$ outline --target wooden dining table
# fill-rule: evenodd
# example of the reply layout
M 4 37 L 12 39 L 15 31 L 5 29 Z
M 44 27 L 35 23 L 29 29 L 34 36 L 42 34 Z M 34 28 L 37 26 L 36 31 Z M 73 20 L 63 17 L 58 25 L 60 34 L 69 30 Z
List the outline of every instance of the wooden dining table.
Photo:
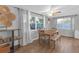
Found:
M 51 38 L 55 35 L 53 34 L 58 34 L 58 31 L 56 30 L 44 30 L 44 35 L 47 35 L 48 37 L 48 44 L 50 49 L 51 45 L 51 40 L 55 41 Z

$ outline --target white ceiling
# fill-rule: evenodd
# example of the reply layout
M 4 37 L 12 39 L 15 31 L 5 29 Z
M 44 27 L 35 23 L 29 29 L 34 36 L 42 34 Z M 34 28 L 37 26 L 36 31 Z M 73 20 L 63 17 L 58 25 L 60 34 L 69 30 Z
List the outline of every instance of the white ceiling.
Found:
M 51 8 L 51 5 L 14 5 L 14 7 L 17 7 L 27 10 L 34 12 L 39 13 L 42 11 L 45 11 Z
M 79 5 L 14 5 L 14 7 L 22 8 L 23 9 L 32 11 L 38 13 L 46 15 L 49 13 L 51 12 L 49 11 L 52 11 L 56 8 L 61 11 L 61 13 L 55 16 L 61 16 L 70 15 L 79 14 Z

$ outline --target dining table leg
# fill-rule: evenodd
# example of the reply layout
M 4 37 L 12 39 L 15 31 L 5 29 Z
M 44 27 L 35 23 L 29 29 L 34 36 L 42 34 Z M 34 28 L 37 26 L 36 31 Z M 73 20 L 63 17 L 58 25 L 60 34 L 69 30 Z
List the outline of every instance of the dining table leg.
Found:
M 48 46 L 50 49 L 50 41 L 51 39 L 49 35 L 48 42 Z
M 11 53 L 14 53 L 15 52 L 14 45 L 14 31 L 12 29 L 12 44 L 11 49 Z

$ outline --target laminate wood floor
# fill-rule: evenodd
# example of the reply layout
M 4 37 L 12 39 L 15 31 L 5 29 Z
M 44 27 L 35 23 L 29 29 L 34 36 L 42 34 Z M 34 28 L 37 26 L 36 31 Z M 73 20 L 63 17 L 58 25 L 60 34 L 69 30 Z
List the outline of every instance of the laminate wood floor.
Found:
M 51 48 L 48 48 L 48 45 L 43 42 L 40 46 L 39 43 L 39 41 L 37 40 L 33 41 L 32 43 L 20 48 L 21 49 L 18 49 L 16 53 L 79 53 L 79 40 L 77 39 L 66 37 L 62 36 L 61 38 L 56 41 L 55 49 Z M 52 43 L 54 43 L 53 41 Z

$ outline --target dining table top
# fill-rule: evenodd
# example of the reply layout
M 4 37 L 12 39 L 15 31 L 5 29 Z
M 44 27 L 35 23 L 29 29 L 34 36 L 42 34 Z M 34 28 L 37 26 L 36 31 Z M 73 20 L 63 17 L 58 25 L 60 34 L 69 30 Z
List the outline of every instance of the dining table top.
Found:
M 46 30 L 43 29 L 45 35 L 50 35 L 51 36 L 55 34 L 56 33 L 58 33 L 58 30 L 56 29 L 44 29 Z

